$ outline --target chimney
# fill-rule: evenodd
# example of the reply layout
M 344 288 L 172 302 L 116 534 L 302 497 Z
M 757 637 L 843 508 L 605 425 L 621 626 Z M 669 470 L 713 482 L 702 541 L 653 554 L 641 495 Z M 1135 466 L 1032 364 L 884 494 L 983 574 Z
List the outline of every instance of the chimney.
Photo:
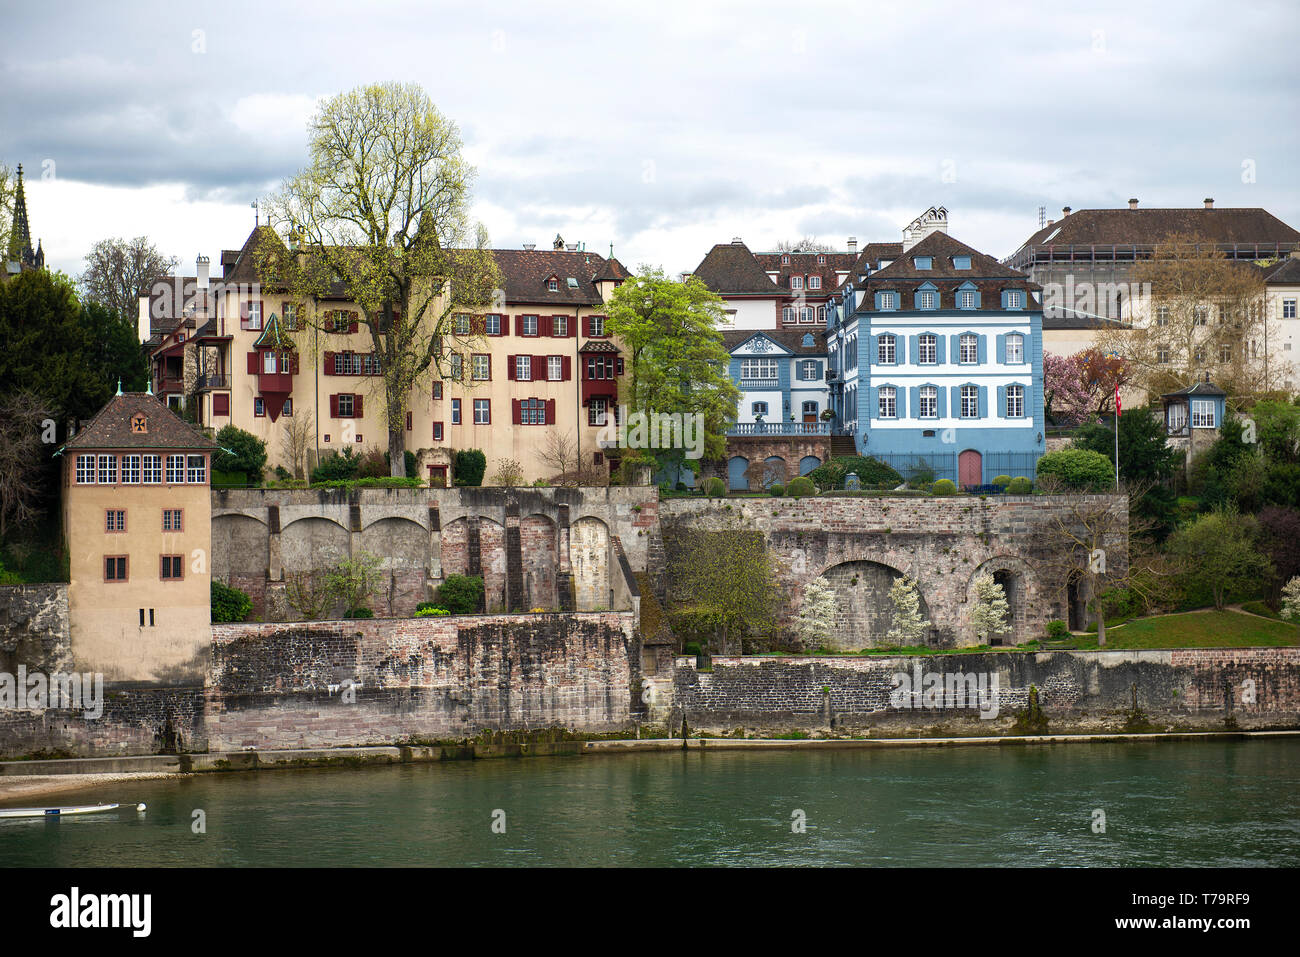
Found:
M 1204 209 L 1214 209 L 1214 198 L 1205 198 L 1203 202 L 1204 202 Z
M 731 242 L 731 244 L 736 245 L 743 245 L 742 237 L 736 236 Z
M 202 290 L 207 290 L 209 286 L 209 273 L 210 261 L 209 257 L 199 255 L 196 260 L 197 289 Z
M 680 275 L 680 281 L 684 284 L 690 279 L 692 274 L 689 272 L 681 272 Z
M 1062 210 L 1062 219 L 1063 219 L 1069 216 L 1072 210 L 1070 206 L 1065 206 Z
M 857 238 L 852 236 L 848 238 L 847 247 L 849 253 L 856 253 L 857 249 Z
M 1139 202 L 1137 198 L 1130 198 L 1128 201 L 1130 211 L 1131 210 L 1136 210 Z
M 533 251 L 536 247 L 536 243 L 523 243 L 523 249 L 527 251 Z
M 1046 225 L 1044 228 L 1049 228 L 1053 226 L 1055 222 L 1054 220 L 1047 220 Z
M 568 243 L 564 245 L 566 251 L 578 251 L 579 247 L 579 243 Z

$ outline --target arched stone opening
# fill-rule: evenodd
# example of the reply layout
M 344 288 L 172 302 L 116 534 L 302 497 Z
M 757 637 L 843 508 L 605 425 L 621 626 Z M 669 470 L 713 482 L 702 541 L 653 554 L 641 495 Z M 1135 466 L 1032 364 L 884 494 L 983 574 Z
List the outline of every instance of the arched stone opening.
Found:
M 836 612 L 834 650 L 856 651 L 866 648 L 887 646 L 892 643 L 886 637 L 894 623 L 895 609 L 888 593 L 895 580 L 904 576 L 903 572 L 889 565 L 867 560 L 854 560 L 833 566 L 822 574 L 836 592 Z M 926 601 L 918 586 L 920 616 L 924 620 L 930 620 Z M 924 643 L 930 644 L 928 632 Z

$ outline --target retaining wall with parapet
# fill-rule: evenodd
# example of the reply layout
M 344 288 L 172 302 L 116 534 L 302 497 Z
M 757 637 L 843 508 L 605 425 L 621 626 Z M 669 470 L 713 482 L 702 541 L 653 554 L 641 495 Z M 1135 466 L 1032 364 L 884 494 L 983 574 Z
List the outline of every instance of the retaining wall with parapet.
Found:
M 484 731 L 561 727 L 594 734 L 630 727 L 636 619 L 633 612 L 592 613 L 315 622 L 288 624 L 225 624 L 213 626 L 213 671 L 207 696 L 206 727 L 208 746 L 214 750 L 248 748 L 313 748 L 461 738 Z
M 823 575 L 836 591 L 837 618 L 832 647 L 843 652 L 898 643 L 885 640 L 895 611 L 887 595 L 893 580 L 903 574 L 917 582 L 922 616 L 932 624 L 925 644 L 936 648 L 980 645 L 969 620 L 976 578 L 990 574 L 1003 585 L 1010 607 L 1010 627 L 995 643 L 1018 644 L 1043 636 L 1047 622 L 1057 618 L 1078 624 L 1083 592 L 1069 581 L 1070 574 L 1061 558 L 1073 547 L 1056 526 L 1078 511 L 1112 515 L 1113 534 L 1106 536 L 1109 568 L 1118 572 L 1127 566 L 1127 498 L 1120 496 L 867 497 L 820 495 L 802 498 L 672 498 L 659 503 L 666 596 L 671 600 L 680 579 L 691 574 L 690 562 L 681 561 L 682 543 L 701 532 L 755 531 L 763 535 L 772 563 L 780 604 L 779 621 L 794 622 L 805 585 Z
M 691 730 L 733 734 L 737 728 L 759 735 L 795 731 L 900 734 L 997 734 L 1011 732 L 1027 714 L 1032 686 L 1049 732 L 1097 732 L 1131 730 L 1199 730 L 1300 728 L 1300 647 L 1272 648 L 982 653 L 907 657 L 713 657 L 711 671 L 697 669 L 695 658 L 677 658 L 671 703 L 661 694 L 650 710 L 649 720 L 667 720 L 679 729 L 683 716 Z M 964 693 L 966 708 L 940 694 L 924 695 L 931 675 L 939 675 L 942 685 L 969 691 L 983 675 L 988 696 L 983 702 Z M 917 690 L 915 697 L 895 695 L 899 691 Z M 997 676 L 996 697 L 992 698 L 992 675 Z M 908 675 L 907 686 L 895 676 Z

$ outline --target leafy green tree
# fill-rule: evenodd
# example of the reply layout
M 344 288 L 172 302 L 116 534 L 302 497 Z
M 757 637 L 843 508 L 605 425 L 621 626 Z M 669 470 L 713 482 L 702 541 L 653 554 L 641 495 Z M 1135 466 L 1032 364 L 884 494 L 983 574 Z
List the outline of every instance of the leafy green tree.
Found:
M 486 455 L 480 450 L 476 449 L 458 450 L 454 458 L 453 475 L 454 485 L 473 487 L 481 486 L 486 470 Z
M 345 617 L 360 617 L 354 613 L 360 609 L 367 609 L 369 601 L 378 588 L 383 578 L 381 557 L 361 550 L 357 555 L 344 560 L 326 575 L 326 587 L 335 599 L 343 603 Z
M 1290 579 L 1282 590 L 1281 613 L 1283 618 L 1300 624 L 1300 575 Z
M 138 340 L 136 327 L 132 322 L 105 306 L 87 301 L 82 308 L 82 321 L 92 344 L 91 361 L 107 384 L 115 391 L 119 383 L 124 392 L 143 392 L 149 387 L 149 365 L 143 348 Z
M 251 598 L 242 590 L 228 586 L 214 579 L 211 583 L 211 622 L 243 622 L 251 612 L 253 605 Z
M 219 449 L 213 456 L 213 467 L 224 472 L 241 472 L 246 475 L 250 484 L 260 483 L 267 458 L 266 442 L 232 424 L 224 427 L 217 433 L 216 439 Z
M 1269 560 L 1256 549 L 1257 523 L 1253 517 L 1239 514 L 1235 509 L 1221 508 L 1197 518 L 1194 523 L 1177 531 L 1169 538 L 1168 551 L 1179 564 L 1181 577 L 1188 585 L 1200 585 L 1210 591 L 1216 609 L 1223 609 L 1226 594 L 1252 588 L 1270 575 L 1272 570 Z
M 1123 412 L 1119 419 L 1119 437 L 1120 469 L 1123 477 L 1132 480 L 1160 481 L 1171 477 L 1181 460 L 1181 452 L 1167 445 L 1164 421 L 1152 408 L 1138 407 Z M 1074 448 L 1094 451 L 1105 456 L 1113 467 L 1115 436 L 1113 429 L 1095 420 L 1084 425 L 1075 433 Z
M 259 244 L 258 267 L 264 283 L 309 300 L 342 287 L 359 308 L 379 363 L 392 476 L 404 476 L 405 418 L 414 388 L 427 378 L 455 378 L 450 357 L 465 339 L 454 320 L 457 315 L 485 312 L 501 284 L 485 228 L 471 223 L 471 183 L 475 172 L 463 157 L 459 130 L 436 109 L 424 90 L 415 84 L 383 83 L 362 86 L 324 101 L 309 126 L 308 165 L 286 181 L 270 202 L 270 219 L 285 235 Z M 325 330 L 323 312 L 303 316 L 307 326 Z
M 704 427 L 702 457 L 717 460 L 725 456 L 727 428 L 735 421 L 740 393 L 728 374 L 729 358 L 719 327 L 725 317 L 723 301 L 695 277 L 681 283 L 666 278 L 661 269 L 642 267 L 636 276 L 619 285 L 608 304 L 607 332 L 621 343 L 628 353 L 626 372 L 620 386 L 620 402 L 628 407 L 628 413 L 701 415 Z M 662 469 L 675 470 L 687 457 L 687 448 L 649 449 Z
M 479 576 L 452 575 L 448 575 L 438 590 L 438 599 L 442 606 L 454 614 L 471 614 L 483 607 L 485 590 L 483 577 Z
M 1273 565 L 1274 573 L 1270 595 L 1271 603 L 1276 607 L 1283 584 L 1300 575 L 1300 509 L 1280 506 L 1269 506 L 1262 509 L 1258 517 L 1260 532 L 1260 548 Z
M 866 456 L 842 456 L 834 458 L 809 472 L 807 476 L 820 490 L 831 490 L 843 488 L 848 474 L 856 474 L 863 489 L 886 484 L 894 487 L 902 483 L 902 476 L 890 466 L 872 457 Z

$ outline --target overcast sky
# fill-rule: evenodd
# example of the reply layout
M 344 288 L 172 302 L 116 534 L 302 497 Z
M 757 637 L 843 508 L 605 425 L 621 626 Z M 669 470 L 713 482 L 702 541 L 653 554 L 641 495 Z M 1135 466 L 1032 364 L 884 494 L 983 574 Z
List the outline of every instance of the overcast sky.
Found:
M 254 222 L 250 204 L 305 162 L 305 127 L 318 99 L 375 80 L 417 81 L 460 128 L 477 174 L 474 203 L 496 246 L 548 245 L 556 233 L 628 264 L 653 263 L 673 273 L 693 269 L 712 244 L 740 236 L 755 250 L 810 233 L 843 249 L 846 240 L 897 241 L 902 226 L 932 204 L 948 206 L 951 234 L 996 257 L 1008 256 L 1037 226 L 1038 206 L 1057 219 L 1061 208 L 1115 207 L 1136 195 L 1144 206 L 1196 206 L 1209 195 L 1221 206 L 1260 206 L 1300 228 L 1300 186 L 1297 182 L 1300 18 L 1295 2 L 1125 2 L 1088 4 L 719 2 L 407 3 L 258 2 L 56 3 L 9 6 L 0 29 L 0 163 L 25 165 L 33 236 L 42 238 L 50 265 L 76 275 L 95 239 L 146 234 L 192 273 L 195 255 L 240 247 Z

